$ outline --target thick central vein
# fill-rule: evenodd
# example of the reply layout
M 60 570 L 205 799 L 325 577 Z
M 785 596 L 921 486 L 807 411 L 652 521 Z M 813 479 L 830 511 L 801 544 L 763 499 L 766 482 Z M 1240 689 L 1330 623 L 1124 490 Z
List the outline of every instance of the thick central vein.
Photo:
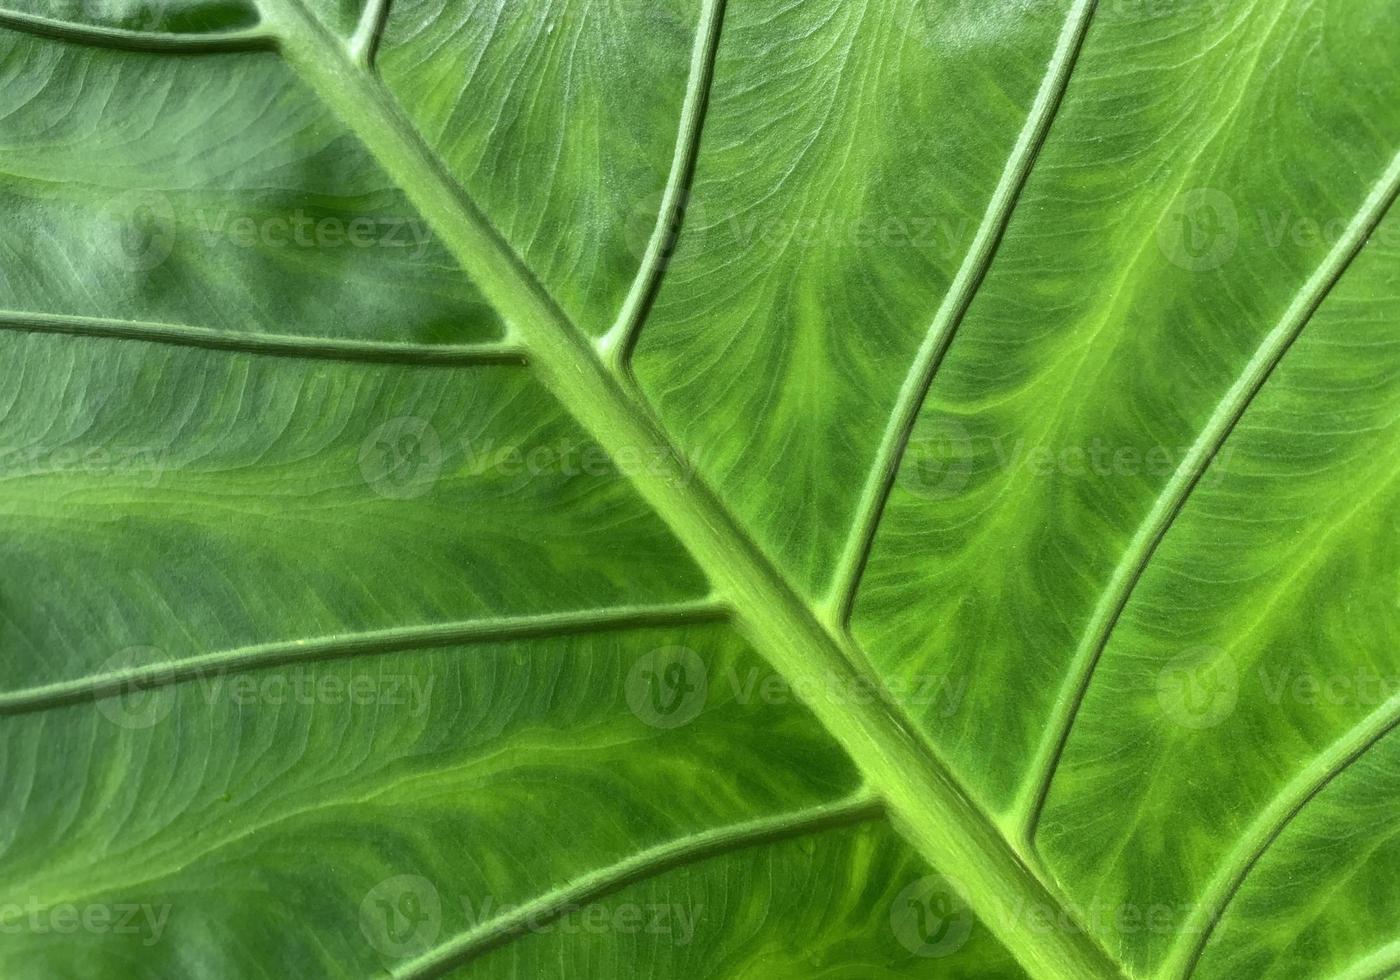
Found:
M 359 67 L 340 42 L 296 0 L 262 0 L 267 21 L 281 40 L 283 52 L 303 78 L 350 127 L 430 223 L 470 277 L 526 347 L 542 381 L 601 446 L 613 456 L 642 452 L 662 463 L 631 474 L 637 491 L 667 524 L 734 609 L 738 629 L 796 690 L 870 690 L 847 639 L 829 630 L 795 592 L 709 488 L 697 478 L 654 415 L 605 364 L 590 339 L 578 330 L 434 153 L 379 81 Z M 1027 909 L 1065 916 L 1067 910 L 926 747 L 900 708 L 877 696 L 814 697 L 808 707 L 861 769 L 869 785 L 887 801 L 893 821 L 925 859 L 958 884 L 968 904 L 1027 968 L 1040 977 L 1120 977 L 1118 968 L 1080 928 L 1042 930 Z

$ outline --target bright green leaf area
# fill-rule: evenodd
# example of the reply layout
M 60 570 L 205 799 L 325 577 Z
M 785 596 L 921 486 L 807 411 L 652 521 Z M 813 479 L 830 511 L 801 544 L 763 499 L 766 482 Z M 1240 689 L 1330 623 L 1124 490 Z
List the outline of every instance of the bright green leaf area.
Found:
M 510 0 L 0 0 L 0 823 L 0 976 L 22 978 L 516 977 L 1378 979 L 1400 971 L 1400 823 L 1400 213 L 1399 5 L 1393 0 Z

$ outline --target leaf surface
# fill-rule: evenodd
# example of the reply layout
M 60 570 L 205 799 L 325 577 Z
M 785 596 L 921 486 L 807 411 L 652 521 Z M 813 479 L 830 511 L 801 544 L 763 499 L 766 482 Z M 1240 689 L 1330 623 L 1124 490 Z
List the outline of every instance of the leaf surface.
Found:
M 1391 0 L 1203 4 L 627 1 L 494 4 L 448 0 L 114 0 L 65 6 L 15 0 L 0 14 L 0 195 L 12 220 L 0 235 L 2 756 L 0 962 L 14 976 L 1289 977 L 1388 976 L 1400 961 L 1386 894 L 1395 866 L 1397 577 L 1400 261 L 1400 105 L 1389 48 L 1400 14 Z

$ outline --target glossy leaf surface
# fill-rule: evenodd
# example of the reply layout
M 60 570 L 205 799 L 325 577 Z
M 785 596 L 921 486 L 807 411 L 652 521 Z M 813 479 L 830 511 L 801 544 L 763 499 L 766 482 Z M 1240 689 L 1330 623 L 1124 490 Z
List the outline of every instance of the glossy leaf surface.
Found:
M 0 520 L 0 970 L 10 977 L 1202 977 L 1381 977 L 1400 967 L 1393 901 L 1400 708 L 1400 215 L 1400 79 L 1393 68 L 1394 0 L 1242 0 L 1232 3 L 675 0 L 99 0 L 71 4 L 10 0 L 0 15 Z

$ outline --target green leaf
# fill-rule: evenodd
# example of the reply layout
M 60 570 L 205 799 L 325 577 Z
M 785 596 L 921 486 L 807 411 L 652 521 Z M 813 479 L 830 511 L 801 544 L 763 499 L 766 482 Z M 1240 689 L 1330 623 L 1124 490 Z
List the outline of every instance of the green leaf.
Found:
M 1400 10 L 1391 0 L 949 2 L 820 0 L 363 0 L 11 0 L 0 13 L 0 248 L 0 732 L 0 969 L 10 977 L 558 976 L 637 977 L 1381 977 L 1400 968 L 1389 890 L 1400 861 L 1392 830 L 1400 781 L 1400 334 L 1400 92 L 1390 48 Z

